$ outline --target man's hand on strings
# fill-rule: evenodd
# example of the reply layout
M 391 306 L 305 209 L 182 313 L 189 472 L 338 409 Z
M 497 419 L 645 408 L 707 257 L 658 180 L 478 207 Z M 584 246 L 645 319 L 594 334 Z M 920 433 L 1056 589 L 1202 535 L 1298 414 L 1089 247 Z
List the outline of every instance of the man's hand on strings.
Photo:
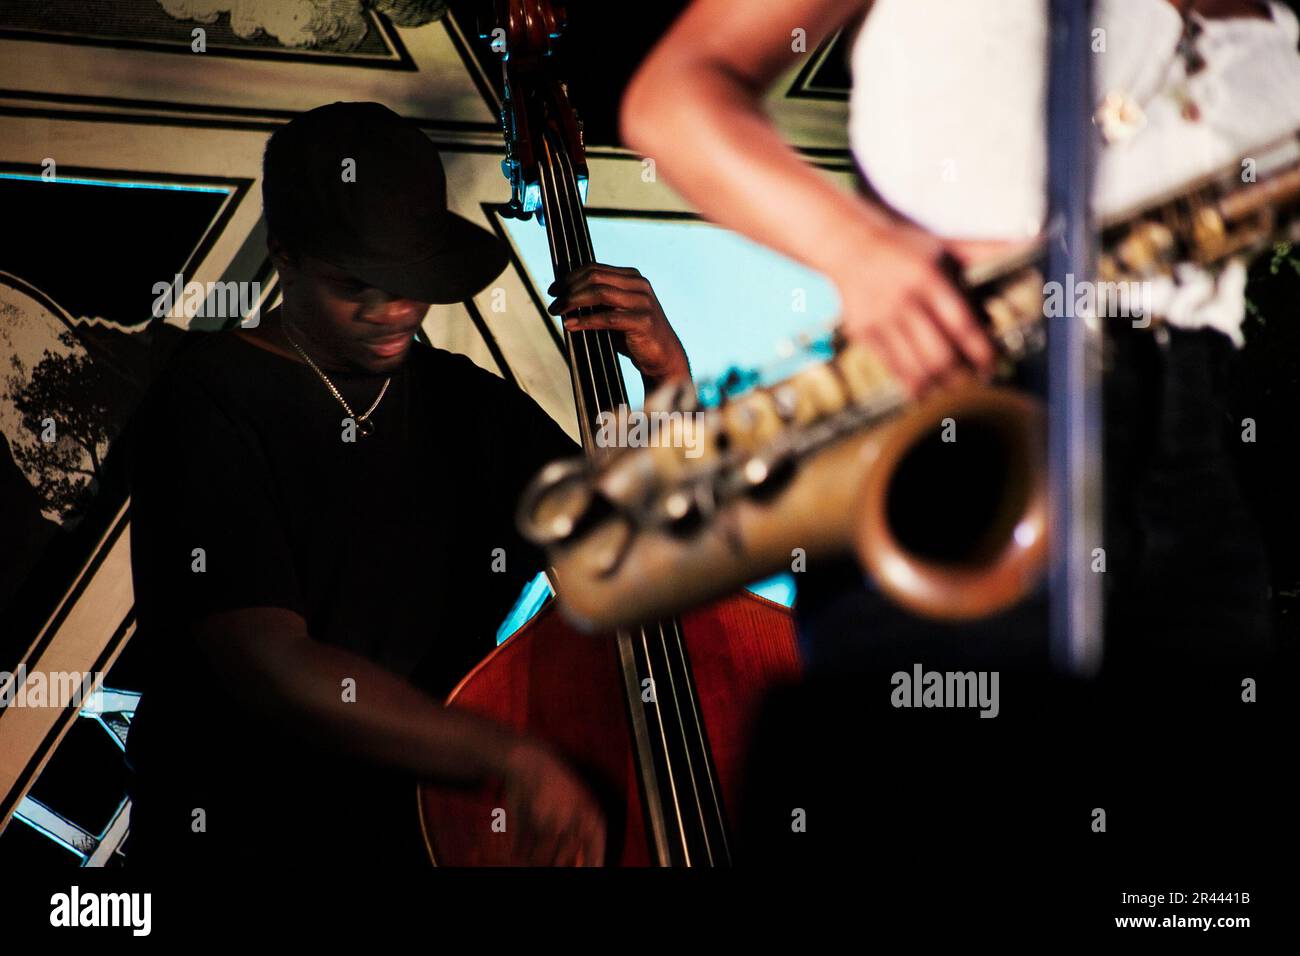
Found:
M 505 775 L 507 811 L 507 826 L 517 858 L 524 864 L 534 866 L 600 866 L 604 864 L 606 833 L 606 822 L 596 799 L 575 772 L 545 746 L 535 742 L 521 741 L 508 755 Z
M 548 310 L 552 314 L 565 316 L 564 326 L 567 331 L 592 330 L 609 330 L 613 332 L 616 347 L 630 358 L 646 380 L 648 390 L 666 382 L 691 377 L 687 356 L 676 334 L 669 323 L 648 280 L 635 269 L 596 264 L 591 264 L 574 270 L 560 282 L 554 283 L 546 290 L 557 297 Z M 592 314 L 578 315 L 579 309 L 595 309 Z

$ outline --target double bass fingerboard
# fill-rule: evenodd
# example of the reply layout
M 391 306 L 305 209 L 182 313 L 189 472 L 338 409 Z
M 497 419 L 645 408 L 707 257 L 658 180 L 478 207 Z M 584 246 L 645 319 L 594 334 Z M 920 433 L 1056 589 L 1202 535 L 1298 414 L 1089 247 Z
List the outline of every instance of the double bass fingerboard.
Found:
M 728 865 L 732 861 L 721 795 L 679 620 L 669 619 L 633 629 L 620 629 L 616 635 L 626 699 L 638 757 L 638 770 L 653 855 L 659 865 Z M 558 280 L 595 259 L 574 165 L 563 145 L 549 131 L 542 141 L 544 153 L 540 161 L 542 202 L 554 274 Z M 565 330 L 564 337 L 583 446 L 590 458 L 601 452 L 594 440 L 601 412 L 614 412 L 628 403 L 614 335 L 607 330 Z

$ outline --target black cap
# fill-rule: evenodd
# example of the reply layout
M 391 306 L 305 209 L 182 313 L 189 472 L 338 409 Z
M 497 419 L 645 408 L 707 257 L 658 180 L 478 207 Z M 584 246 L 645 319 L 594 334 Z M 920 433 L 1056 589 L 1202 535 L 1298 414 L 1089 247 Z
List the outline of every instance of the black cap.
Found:
M 371 102 L 338 102 L 302 113 L 274 134 L 266 149 L 263 187 L 264 211 L 273 234 L 294 249 L 323 260 L 385 291 L 422 302 L 447 303 L 462 301 L 479 292 L 501 273 L 508 259 L 506 247 L 492 233 L 447 210 L 445 173 L 437 150 L 421 129 L 380 104 Z M 354 160 L 355 181 L 345 177 L 345 160 Z M 274 180 L 275 188 L 268 192 L 265 181 Z

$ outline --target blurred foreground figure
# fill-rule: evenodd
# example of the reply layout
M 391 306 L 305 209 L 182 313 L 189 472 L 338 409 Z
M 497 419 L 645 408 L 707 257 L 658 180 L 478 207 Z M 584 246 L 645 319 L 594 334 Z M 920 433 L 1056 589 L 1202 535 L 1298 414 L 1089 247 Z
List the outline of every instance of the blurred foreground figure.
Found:
M 1245 681 L 1267 682 L 1271 645 L 1267 567 L 1258 528 L 1239 491 L 1225 443 L 1241 437 L 1223 402 L 1227 368 L 1243 340 L 1245 264 L 1237 261 L 1215 274 L 1182 263 L 1171 278 L 1153 284 L 1149 315 L 1162 319 L 1160 335 L 1126 320 L 1108 322 L 1105 449 L 1107 639 L 1103 679 L 1078 685 L 1046 672 L 1046 600 L 1042 593 L 1001 616 L 961 627 L 916 620 L 885 603 L 853 562 L 809 554 L 796 605 L 810 680 L 769 702 L 765 737 L 755 747 L 751 772 L 767 799 L 744 808 L 748 850 L 756 860 L 904 859 L 924 846 L 948 859 L 973 848 L 993 855 L 1019 846 L 1052 853 L 1072 839 L 1080 863 L 1101 861 L 1088 813 L 1108 807 L 1115 831 L 1192 853 L 1268 844 L 1259 802 L 1271 798 L 1264 778 L 1240 788 L 1203 760 L 1206 745 L 1269 775 L 1277 762 L 1266 743 L 1268 706 L 1244 704 Z M 952 266 L 985 262 L 1041 235 L 1046 207 L 1047 2 L 1031 0 L 794 0 L 779 4 L 697 0 L 636 75 L 623 104 L 623 137 L 707 216 L 821 271 L 841 293 L 843 334 L 873 347 L 914 394 L 923 392 L 959 369 L 988 370 L 994 352 L 952 277 Z M 1287 6 L 1246 0 L 1099 0 L 1094 10 L 1095 127 L 1103 142 L 1093 204 L 1099 217 L 1149 201 L 1197 178 L 1300 129 L 1300 26 Z M 866 184 L 862 195 L 846 196 L 783 142 L 761 107 L 768 86 L 840 28 L 853 35 L 849 139 Z M 1001 673 L 999 714 L 982 720 L 973 709 L 899 705 L 899 677 L 924 671 Z M 1213 820 L 1196 826 L 1203 801 L 1221 798 Z

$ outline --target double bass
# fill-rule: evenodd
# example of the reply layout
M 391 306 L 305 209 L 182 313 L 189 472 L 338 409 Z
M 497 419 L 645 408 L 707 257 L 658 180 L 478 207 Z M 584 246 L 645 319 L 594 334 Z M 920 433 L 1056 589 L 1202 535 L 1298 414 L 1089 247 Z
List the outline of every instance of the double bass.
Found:
M 741 774 L 751 722 L 764 692 L 778 682 L 796 679 L 801 669 L 790 611 L 746 591 L 684 615 L 610 633 L 583 633 L 558 614 L 553 600 L 471 671 L 452 692 L 447 702 L 549 744 L 581 774 L 602 805 L 607 825 L 606 866 L 729 865 L 736 850 L 730 821 L 743 798 Z M 584 211 L 587 171 L 581 125 L 570 104 L 566 85 L 554 76 L 554 45 L 564 25 L 562 9 L 546 0 L 495 0 L 490 34 L 505 71 L 502 122 L 508 152 L 502 166 L 513 187 L 507 215 L 539 218 L 547 232 L 555 279 L 596 261 Z M 491 825 L 503 803 L 503 787 L 493 783 L 470 792 L 422 783 L 418 792 L 420 820 L 431 861 L 442 866 L 515 865 L 512 840 Z M 616 413 L 627 401 L 613 332 L 565 330 L 564 343 L 585 454 L 600 455 L 594 439 L 601 412 Z

